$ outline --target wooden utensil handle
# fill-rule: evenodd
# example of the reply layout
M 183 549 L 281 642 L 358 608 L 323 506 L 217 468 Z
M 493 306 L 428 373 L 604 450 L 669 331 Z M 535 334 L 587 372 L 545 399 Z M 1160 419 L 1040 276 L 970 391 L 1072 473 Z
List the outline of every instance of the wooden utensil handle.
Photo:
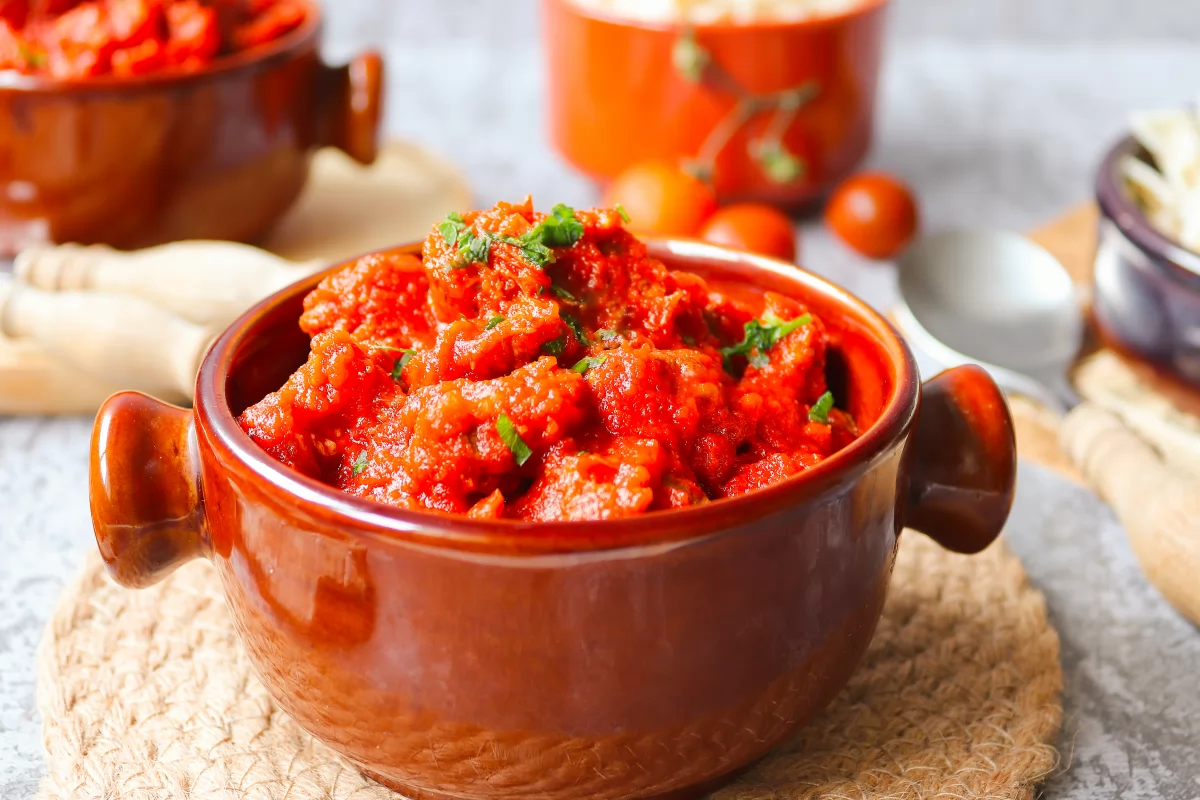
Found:
M 1083 403 L 1066 416 L 1060 434 L 1061 442 L 1077 466 L 1095 489 L 1111 506 L 1126 529 L 1133 549 L 1146 576 L 1178 610 L 1196 624 L 1200 624 L 1200 582 L 1187 565 L 1200 563 L 1200 485 L 1169 468 L 1158 453 L 1132 432 L 1113 414 L 1091 403 Z
M 16 341 L 0 335 L 0 416 L 25 414 L 52 415 L 94 414 L 104 401 L 120 388 L 95 376 L 81 372 L 53 358 L 35 343 L 26 340 Z
M 45 292 L 6 280 L 0 283 L 0 333 L 11 338 L 33 340 L 51 354 L 79 371 L 104 378 L 107 382 L 124 387 L 138 387 L 181 402 L 191 398 L 198 365 L 213 337 L 212 332 L 173 316 L 147 302 L 132 297 L 86 292 Z
M 323 266 L 320 262 L 291 262 L 252 246 L 230 242 L 188 241 L 128 252 L 118 251 L 102 245 L 85 246 L 69 245 L 31 247 L 21 252 L 14 261 L 14 272 L 20 282 L 45 291 L 93 291 L 137 296 L 189 321 L 202 325 L 225 326 L 261 299 Z

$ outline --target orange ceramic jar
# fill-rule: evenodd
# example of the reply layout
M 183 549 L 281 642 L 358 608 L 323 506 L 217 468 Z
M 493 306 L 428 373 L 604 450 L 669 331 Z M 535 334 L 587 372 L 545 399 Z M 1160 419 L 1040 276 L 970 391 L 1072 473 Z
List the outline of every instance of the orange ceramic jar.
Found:
M 870 146 L 887 0 L 864 0 L 858 8 L 843 14 L 797 22 L 689 26 L 652 24 L 606 17 L 565 0 L 543 0 L 550 126 L 553 143 L 572 165 L 604 182 L 640 159 L 663 158 L 687 160 L 710 175 L 722 201 L 754 200 L 787 207 L 800 206 L 824 194 L 861 162 Z

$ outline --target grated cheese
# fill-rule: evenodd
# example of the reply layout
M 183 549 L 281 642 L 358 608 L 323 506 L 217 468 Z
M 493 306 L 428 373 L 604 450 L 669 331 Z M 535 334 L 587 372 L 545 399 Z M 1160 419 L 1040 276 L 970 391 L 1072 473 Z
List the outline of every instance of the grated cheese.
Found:
M 1200 113 L 1192 109 L 1174 109 L 1165 111 L 1144 112 L 1134 115 L 1131 128 L 1134 136 L 1152 156 L 1154 165 L 1133 157 L 1128 157 L 1121 163 L 1121 169 L 1137 201 L 1144 211 L 1149 222 L 1162 233 L 1193 252 L 1200 253 Z

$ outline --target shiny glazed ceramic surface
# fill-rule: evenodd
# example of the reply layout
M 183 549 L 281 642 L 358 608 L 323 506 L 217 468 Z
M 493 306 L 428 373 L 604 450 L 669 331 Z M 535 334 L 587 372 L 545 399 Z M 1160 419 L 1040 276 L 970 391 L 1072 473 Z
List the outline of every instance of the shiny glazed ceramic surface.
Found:
M 10 256 L 28 245 L 47 243 L 104 243 L 125 249 L 183 239 L 225 239 L 251 241 L 265 232 L 297 198 L 307 177 L 310 153 L 322 146 L 337 146 L 362 163 L 374 161 L 382 92 L 382 62 L 377 53 L 364 53 L 346 67 L 328 67 L 319 59 L 320 10 L 313 3 L 307 23 L 274 43 L 222 59 L 201 72 L 67 82 L 39 76 L 5 76 L 0 82 L 0 253 Z
M 1128 155 L 1146 158 L 1145 152 L 1131 136 L 1118 143 L 1104 159 L 1097 178 L 1096 193 L 1101 212 L 1097 255 L 1093 275 L 1093 315 L 1104 339 L 1122 354 L 1136 358 L 1156 371 L 1159 376 L 1174 380 L 1192 393 L 1191 404 L 1197 404 L 1195 393 L 1200 387 L 1200 255 L 1187 250 L 1154 229 L 1130 196 L 1121 177 L 1120 161 Z
M 698 162 L 703 171 L 711 169 L 713 183 L 722 200 L 753 200 L 798 207 L 821 196 L 862 162 L 872 137 L 876 89 L 882 54 L 886 0 L 865 0 L 861 7 L 843 15 L 803 22 L 702 26 L 695 29 L 606 18 L 575 6 L 570 0 L 543 0 L 550 129 L 555 146 L 578 169 L 606 181 L 634 162 L 655 157 Z
M 912 524 L 955 551 L 977 552 L 996 538 L 1010 509 L 1015 477 L 1014 431 L 1004 398 L 983 370 L 963 366 L 919 386 L 912 357 L 887 323 L 844 291 L 782 262 L 688 241 L 650 241 L 652 252 L 674 265 L 799 296 L 824 318 L 836 338 L 827 369 L 832 390 L 867 430 L 850 446 L 801 476 L 739 498 L 627 520 L 550 524 L 498 522 L 400 510 L 351 497 L 286 469 L 255 447 L 233 416 L 274 388 L 306 357 L 308 341 L 297 325 L 303 297 L 319 274 L 263 302 L 221 335 L 201 367 L 194 414 L 131 392 L 113 396 L 97 417 L 92 454 L 92 511 L 98 544 L 113 577 L 129 587 L 149 585 L 188 558 L 204 555 L 217 567 L 239 633 L 258 673 L 276 701 L 301 725 L 384 783 L 417 797 L 628 798 L 693 796 L 749 764 L 823 708 L 842 687 L 868 644 L 883 604 L 901 527 Z

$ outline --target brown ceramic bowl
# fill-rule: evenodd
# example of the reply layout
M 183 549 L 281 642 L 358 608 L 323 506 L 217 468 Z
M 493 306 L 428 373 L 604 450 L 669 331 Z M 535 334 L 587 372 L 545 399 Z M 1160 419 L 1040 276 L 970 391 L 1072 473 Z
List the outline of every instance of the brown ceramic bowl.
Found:
M 1101 164 L 1096 183 L 1096 196 L 1100 209 L 1099 242 L 1093 273 L 1093 317 L 1104 341 L 1136 364 L 1158 388 L 1193 408 L 1200 408 L 1200 254 L 1191 252 L 1155 229 L 1134 200 L 1121 174 L 1121 161 L 1130 155 L 1151 162 L 1151 158 L 1133 137 L 1125 137 L 1110 150 Z
M 566 0 L 542 0 L 550 131 L 555 146 L 573 166 L 604 182 L 636 162 L 649 159 L 688 160 L 710 174 L 715 189 L 723 201 L 760 201 L 791 208 L 807 207 L 855 169 L 868 152 L 873 133 L 876 92 L 882 58 L 887 0 L 865 0 L 847 12 L 803 21 L 700 25 L 658 24 L 609 16 Z
M 887 321 L 841 289 L 783 262 L 690 241 L 650 239 L 651 251 L 674 266 L 785 292 L 811 304 L 836 336 L 828 370 L 832 389 L 865 430 L 853 444 L 804 474 L 742 497 L 633 519 L 558 524 L 485 521 L 395 508 L 357 499 L 286 469 L 258 448 L 239 428 L 235 415 L 281 383 L 306 357 L 309 341 L 297 325 L 303 297 L 322 276 L 313 276 L 264 301 L 231 326 L 213 345 L 199 372 L 194 413 L 129 392 L 111 398 L 96 419 L 91 466 L 91 504 L 98 545 L 113 577 L 128 587 L 147 586 L 189 559 L 204 555 L 216 566 L 239 634 L 258 674 L 280 706 L 303 727 L 382 782 L 415 797 L 567 800 L 694 796 L 749 764 L 826 706 L 844 685 L 867 646 L 882 608 L 901 528 L 912 525 L 956 552 L 979 552 L 998 535 L 1010 509 L 1015 479 L 1014 432 L 1005 399 L 983 370 L 964 366 L 919 385 L 912 356 Z
M 362 163 L 374 161 L 382 92 L 382 62 L 378 53 L 366 52 L 346 67 L 326 67 L 318 53 L 322 25 L 319 6 L 312 2 L 306 23 L 273 43 L 224 58 L 201 72 L 154 74 L 137 78 L 98 77 L 77 82 L 0 72 L 0 255 L 10 256 L 26 246 L 45 243 L 104 243 L 126 249 L 183 239 L 227 239 L 250 242 L 264 233 L 295 201 L 307 178 L 310 155 L 321 146 L 337 146 Z

